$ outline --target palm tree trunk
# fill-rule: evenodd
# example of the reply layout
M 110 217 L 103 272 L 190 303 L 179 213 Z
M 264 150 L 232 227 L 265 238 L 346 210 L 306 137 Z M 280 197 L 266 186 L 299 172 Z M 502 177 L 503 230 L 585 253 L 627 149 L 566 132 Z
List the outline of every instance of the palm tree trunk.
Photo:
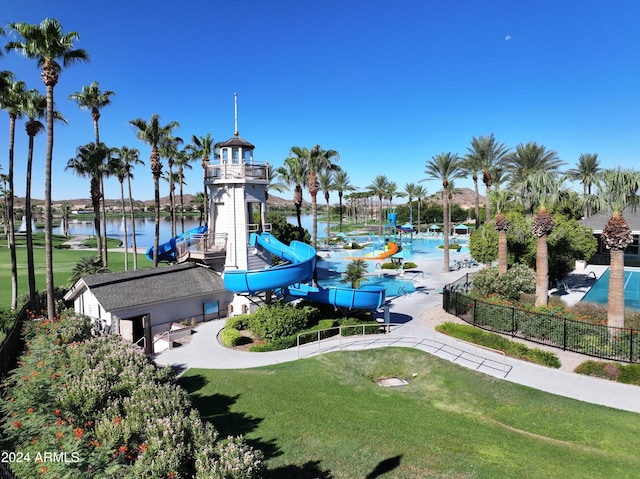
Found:
M 622 328 L 624 327 L 624 250 L 611 248 L 610 252 L 609 287 L 608 308 L 608 326 Z
M 125 253 L 124 261 L 125 271 L 128 271 L 128 237 L 126 213 L 125 206 L 124 186 L 124 182 L 122 179 L 120 182 L 121 195 L 122 215 L 122 219 L 124 227 L 124 243 Z
M 101 174 L 100 178 L 100 182 L 101 200 L 102 205 L 103 237 L 103 246 L 104 250 L 103 257 L 103 265 L 108 268 L 108 253 L 107 232 L 106 209 L 105 197 L 103 176 Z
M 326 228 L 327 242 L 331 235 L 330 226 L 330 211 L 329 198 L 327 195 L 326 199 L 327 213 L 327 218 L 326 222 L 327 224 Z
M 180 180 L 179 183 L 180 210 L 181 226 L 181 233 L 185 233 L 184 220 L 184 207 L 183 184 L 183 173 L 182 166 L 180 166 L 179 173 Z
M 489 223 L 491 220 L 491 207 L 489 198 L 489 194 L 491 190 L 491 186 L 490 184 L 486 184 L 485 192 L 486 198 L 485 206 L 486 214 L 486 223 Z
M 418 204 L 418 235 L 421 231 L 421 198 L 418 198 L 417 202 Z
M 380 195 L 379 198 L 379 236 L 382 236 L 383 213 L 383 204 L 382 195 Z
M 45 252 L 45 269 L 47 300 L 47 316 L 49 320 L 53 321 L 56 315 L 54 294 L 53 257 L 52 226 L 52 169 L 54 134 L 54 88 L 53 84 L 46 84 L 47 110 L 47 144 L 45 164 Z
M 154 175 L 154 189 L 155 217 L 154 249 L 153 252 L 153 266 L 155 269 L 158 265 L 159 237 L 160 233 L 160 194 L 159 179 L 159 175 Z
M 475 202 L 475 226 L 476 230 L 478 229 L 480 224 L 479 215 L 479 197 L 478 180 L 477 175 L 474 175 L 474 179 L 473 177 L 474 182 Z M 488 203 L 488 199 L 487 197 L 487 201 Z
M 548 305 L 548 289 L 549 281 L 548 268 L 548 254 L 547 235 L 542 235 L 537 238 L 536 259 L 536 294 L 535 305 L 536 307 Z
M 205 219 L 205 225 L 208 225 L 208 204 L 207 183 L 207 166 L 203 161 L 204 178 L 204 182 L 203 184 L 204 188 L 203 192 L 204 196 L 204 208 L 203 213 L 202 213 Z
M 10 115 L 10 134 L 9 157 L 9 184 L 8 207 L 9 224 L 8 241 L 10 251 L 11 271 L 11 283 L 12 287 L 11 298 L 11 310 L 17 309 L 18 289 L 18 283 L 17 260 L 15 238 L 14 209 L 14 197 L 15 193 L 14 184 L 14 154 L 15 132 L 15 115 Z
M 130 177 L 128 174 L 127 178 L 130 209 L 130 215 L 132 226 L 132 244 L 134 255 L 133 253 L 134 265 L 134 270 L 137 270 L 138 265 L 137 262 L 137 244 L 136 239 L 135 220 L 134 207 L 133 203 Z
M 449 251 L 449 231 L 450 227 L 449 222 L 449 209 L 448 196 L 446 193 L 446 185 L 443 189 L 443 230 L 444 252 L 444 259 L 443 272 L 450 272 L 449 259 L 450 256 Z
M 507 272 L 508 259 L 507 238 L 506 230 L 500 229 L 498 235 L 498 274 L 502 275 Z
M 317 193 L 311 193 L 312 211 L 312 247 L 316 250 L 317 236 Z
M 35 299 L 37 293 L 35 275 L 35 271 L 32 230 L 31 227 L 32 223 L 31 202 L 32 165 L 33 161 L 34 137 L 30 135 L 29 138 L 29 149 L 27 161 L 26 181 L 25 200 L 25 214 L 27 225 L 26 237 L 27 243 L 27 258 L 28 280 L 29 296 L 30 300 Z
M 343 214 L 342 209 L 342 201 L 343 195 L 341 191 L 339 193 L 339 231 L 341 234 L 342 230 L 342 218 Z

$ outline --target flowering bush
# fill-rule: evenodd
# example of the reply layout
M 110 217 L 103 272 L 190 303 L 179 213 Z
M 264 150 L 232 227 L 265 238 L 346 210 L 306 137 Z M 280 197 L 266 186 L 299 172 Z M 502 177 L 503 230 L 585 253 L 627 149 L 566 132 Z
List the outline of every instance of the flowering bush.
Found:
M 525 265 L 519 264 L 514 264 L 504 275 L 499 275 L 496 267 L 485 268 L 477 272 L 473 277 L 473 292 L 482 297 L 487 297 L 493 294 L 496 294 L 506 299 L 517 301 L 523 293 L 531 293 L 535 292 L 535 271 Z
M 29 322 L 25 327 L 27 350 L 2 387 L 5 392 L 1 405 L 5 435 L 4 449 L 29 453 L 31 461 L 11 464 L 18 477 L 159 477 L 258 478 L 264 469 L 262 454 L 246 445 L 241 438 L 233 438 L 218 442 L 218 434 L 210 424 L 203 423 L 185 391 L 175 384 L 170 370 L 157 368 L 138 350 L 114 336 L 91 338 L 89 320 L 65 314 L 60 320 Z M 42 460 L 45 452 L 58 454 L 56 461 Z

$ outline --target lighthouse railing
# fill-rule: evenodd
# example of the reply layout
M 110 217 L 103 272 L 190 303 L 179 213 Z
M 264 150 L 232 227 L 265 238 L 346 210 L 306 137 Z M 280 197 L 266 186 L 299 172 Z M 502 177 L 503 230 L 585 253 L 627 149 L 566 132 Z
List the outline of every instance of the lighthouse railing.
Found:
M 268 163 L 231 163 L 219 160 L 208 165 L 206 171 L 206 180 L 219 180 L 240 179 L 251 178 L 253 179 L 268 180 Z

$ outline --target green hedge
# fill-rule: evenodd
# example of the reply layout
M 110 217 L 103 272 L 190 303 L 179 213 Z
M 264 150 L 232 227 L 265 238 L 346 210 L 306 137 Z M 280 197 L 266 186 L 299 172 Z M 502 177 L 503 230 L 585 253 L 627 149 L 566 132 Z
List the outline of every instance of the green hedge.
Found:
M 317 308 L 310 306 L 295 307 L 284 301 L 280 301 L 272 304 L 263 306 L 250 316 L 249 323 L 249 328 L 257 338 L 272 341 L 294 335 L 303 330 L 318 320 L 318 312 Z
M 221 339 L 224 345 L 228 347 L 234 347 L 238 345 L 242 338 L 241 332 L 237 329 L 226 327 L 221 331 Z
M 226 321 L 225 328 L 235 329 L 239 331 L 248 329 L 251 316 L 249 313 L 245 315 L 241 315 L 229 317 Z

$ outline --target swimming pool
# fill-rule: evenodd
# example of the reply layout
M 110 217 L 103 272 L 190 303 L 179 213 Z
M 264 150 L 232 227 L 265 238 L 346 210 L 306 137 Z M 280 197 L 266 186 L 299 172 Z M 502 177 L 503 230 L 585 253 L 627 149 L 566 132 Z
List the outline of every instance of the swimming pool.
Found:
M 361 286 L 378 286 L 386 288 L 386 298 L 401 296 L 415 292 L 416 289 L 412 281 L 403 279 L 390 275 L 380 274 L 382 275 L 369 275 L 365 276 L 366 280 L 361 282 Z M 350 284 L 345 284 L 340 282 L 342 275 L 329 278 L 319 279 L 318 282 L 321 286 L 328 287 L 350 287 Z
M 640 311 L 640 268 L 635 268 L 625 267 L 624 280 L 625 308 L 627 308 Z M 592 302 L 605 305 L 608 304 L 609 269 L 607 269 L 586 294 L 581 301 L 588 302 Z

